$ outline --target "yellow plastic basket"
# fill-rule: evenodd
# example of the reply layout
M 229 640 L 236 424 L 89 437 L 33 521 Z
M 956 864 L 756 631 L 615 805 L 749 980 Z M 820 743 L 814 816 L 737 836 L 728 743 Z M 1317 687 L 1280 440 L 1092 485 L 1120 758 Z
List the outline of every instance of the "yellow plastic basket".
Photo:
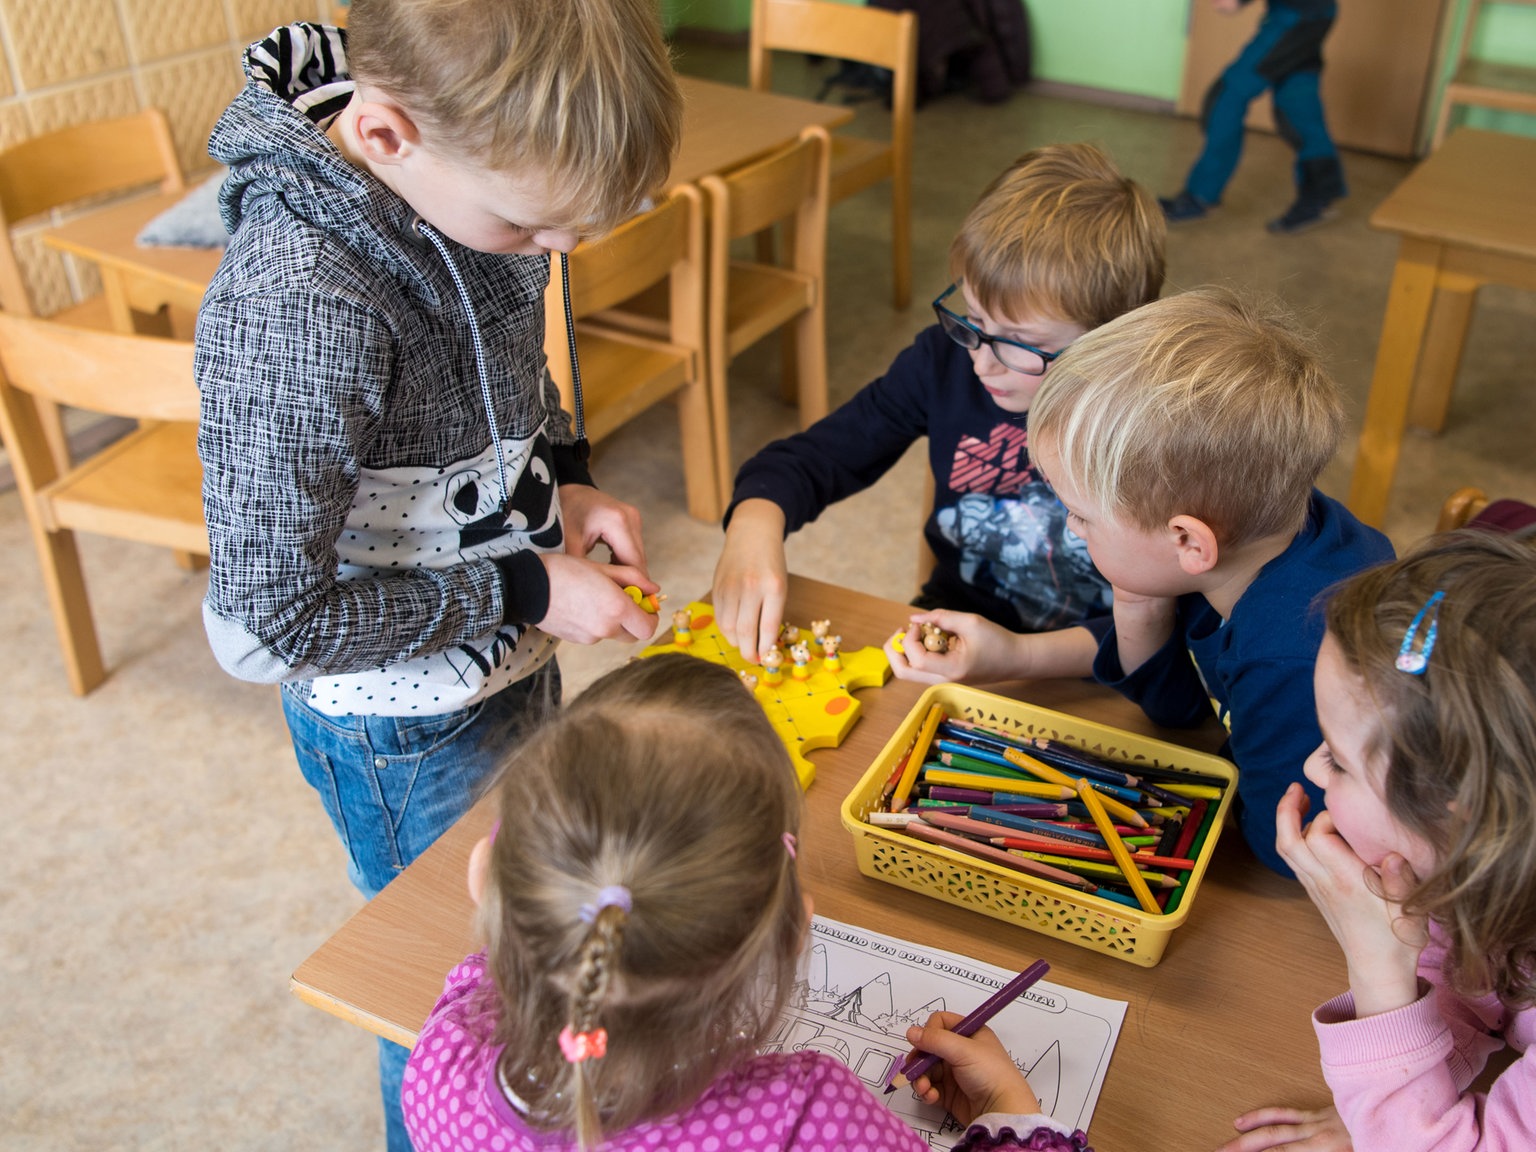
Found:
M 1171 934 L 1188 916 L 1235 794 L 1236 766 L 1221 758 L 963 686 L 948 684 L 929 687 L 841 806 L 841 821 L 854 836 L 858 865 L 863 874 L 1148 967 L 1158 964 Z M 879 809 L 883 786 L 915 739 L 930 705 L 942 704 L 947 713 L 1011 735 L 1059 740 L 1112 760 L 1215 776 L 1227 780 L 1212 823 L 1175 912 L 1153 915 L 1095 896 L 1083 894 L 939 845 L 922 843 L 895 830 L 867 824 L 864 817 Z

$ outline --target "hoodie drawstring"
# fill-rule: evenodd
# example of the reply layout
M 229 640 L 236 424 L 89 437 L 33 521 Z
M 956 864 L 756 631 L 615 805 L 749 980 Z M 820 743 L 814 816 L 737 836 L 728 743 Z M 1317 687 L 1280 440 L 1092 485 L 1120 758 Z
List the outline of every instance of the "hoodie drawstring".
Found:
M 416 229 L 433 244 L 443 261 L 455 286 L 469 323 L 480 391 L 488 422 L 497 462 L 501 497 L 500 509 L 503 517 L 510 512 L 511 505 L 503 441 L 495 411 L 479 322 L 468 288 L 442 237 L 425 221 L 419 218 L 415 222 Z M 569 289 L 566 253 L 561 253 L 563 299 L 574 390 L 576 448 L 579 458 L 585 462 L 591 451 L 585 436 L 584 409 Z

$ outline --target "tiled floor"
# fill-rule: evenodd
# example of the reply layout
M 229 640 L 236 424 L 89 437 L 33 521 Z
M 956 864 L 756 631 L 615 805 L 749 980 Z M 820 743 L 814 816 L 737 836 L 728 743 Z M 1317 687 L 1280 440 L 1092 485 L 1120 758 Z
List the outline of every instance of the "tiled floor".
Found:
M 298 1003 L 286 991 L 287 974 L 358 905 L 329 827 L 295 769 L 273 689 L 233 682 L 211 660 L 199 621 L 203 581 L 152 550 L 86 539 L 88 576 L 111 679 L 84 701 L 68 694 L 18 498 L 0 495 L 0 598 L 9 662 L 0 667 L 0 760 L 12 797 L 7 879 L 0 887 L 0 1107 L 7 1148 L 366 1149 L 380 1144 L 371 1040 L 356 1028 Z M 1092 139 L 1105 144 L 1127 172 L 1161 193 L 1175 190 L 1200 141 L 1191 121 L 1022 95 L 994 107 L 950 96 L 917 115 L 915 306 L 903 315 L 890 310 L 884 190 L 878 188 L 834 210 L 829 265 L 829 353 L 834 402 L 868 381 L 930 318 L 925 302 L 947 283 L 944 255 L 950 235 L 986 180 L 1023 149 L 1053 140 Z M 1408 169 L 1402 161 L 1347 156 L 1353 193 L 1339 222 L 1295 238 L 1273 238 L 1261 226 L 1289 202 L 1289 153 L 1276 138 L 1255 137 L 1221 213 L 1170 237 L 1171 289 L 1219 280 L 1281 297 L 1320 330 L 1357 422 L 1374 355 L 1396 242 L 1365 227 L 1366 214 Z M 1464 483 L 1535 501 L 1536 298 L 1490 288 L 1478 307 L 1447 431 L 1440 438 L 1409 438 L 1387 525 L 1399 546 L 1429 531 L 1441 498 Z M 642 508 L 653 575 L 678 597 L 707 588 L 720 533 L 685 516 L 674 418 L 662 408 L 600 445 L 593 465 L 602 484 Z M 922 463 L 912 458 L 870 492 L 834 510 L 790 543 L 793 570 L 901 599 L 911 594 Z M 732 368 L 737 459 L 794 421 L 778 400 L 772 340 Z M 573 688 L 626 658 L 630 649 L 609 644 L 561 656 Z M 683 47 L 683 69 L 744 80 L 744 53 Z M 1346 486 L 1352 443 L 1325 473 L 1323 487 L 1338 496 Z

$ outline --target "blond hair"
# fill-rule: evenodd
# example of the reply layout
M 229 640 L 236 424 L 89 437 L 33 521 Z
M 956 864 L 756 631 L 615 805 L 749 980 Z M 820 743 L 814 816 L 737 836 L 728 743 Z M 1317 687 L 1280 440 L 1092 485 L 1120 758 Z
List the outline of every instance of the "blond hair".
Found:
M 1086 497 L 1118 519 L 1144 529 L 1157 529 L 1180 513 L 1204 520 L 1222 543 L 1237 544 L 1281 534 L 1294 535 L 1305 523 L 1312 486 L 1337 447 L 1343 420 L 1342 398 L 1312 344 L 1277 307 L 1246 301 L 1226 288 L 1203 288 L 1159 300 L 1136 310 L 1075 341 L 1046 375 L 1029 413 L 1032 439 L 1051 438 L 1061 461 L 1059 466 Z
M 1091 143 L 1050 145 L 1024 154 L 992 181 L 964 221 L 949 250 L 950 277 L 964 282 L 976 304 L 992 315 L 1012 319 L 1027 309 L 1091 329 L 1158 297 L 1164 281 L 1165 217 L 1148 190 L 1121 175 L 1106 152 Z
M 1361 677 L 1384 722 L 1370 753 L 1385 758 L 1384 802 L 1400 824 L 1433 848 L 1437 865 L 1405 902 L 1407 907 L 1442 924 L 1449 941 L 1448 964 L 1458 987 L 1475 995 L 1492 991 L 1509 1004 L 1536 1005 L 1536 752 L 1536 546 L 1494 532 L 1472 529 L 1432 537 L 1395 563 L 1369 570 L 1348 581 L 1329 603 L 1326 622 L 1348 668 Z M 1394 666 L 1407 630 L 1436 590 L 1444 593 L 1434 625 L 1434 640 L 1423 675 L 1411 675 Z M 1417 635 L 1424 636 L 1430 622 L 1421 619 Z
M 348 24 L 348 56 L 354 77 L 398 99 L 429 138 L 459 163 L 498 172 L 535 168 L 547 176 L 559 218 L 551 222 L 593 234 L 605 231 L 637 211 L 642 201 L 664 183 L 680 136 L 682 100 L 660 28 L 655 0 L 352 0 Z
M 798 831 L 802 796 L 788 756 L 758 703 L 729 669 L 693 657 L 665 655 L 630 663 L 598 681 L 512 755 L 500 785 L 500 820 L 480 914 L 496 990 L 494 1042 L 504 1046 L 497 1068 L 540 1129 L 574 1132 L 584 1148 L 600 1142 L 601 1134 L 684 1108 L 723 1070 L 753 1055 L 770 1035 L 793 987 L 805 917 L 794 860 L 783 838 Z M 600 1027 L 608 1032 L 606 1056 L 573 1064 L 565 1061 L 557 1036 L 567 1026 L 576 1034 Z M 611 885 L 627 888 L 632 907 L 604 906 L 586 923 L 582 911 Z

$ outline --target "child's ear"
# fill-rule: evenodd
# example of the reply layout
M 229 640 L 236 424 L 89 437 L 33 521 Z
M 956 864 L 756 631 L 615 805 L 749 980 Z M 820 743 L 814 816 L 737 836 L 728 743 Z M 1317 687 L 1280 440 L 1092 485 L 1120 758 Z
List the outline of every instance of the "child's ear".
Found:
M 474 904 L 478 907 L 482 901 L 487 883 L 490 864 L 492 843 L 490 837 L 482 837 L 477 841 L 472 850 L 468 862 L 467 879 L 468 890 Z
M 413 120 L 403 108 L 386 98 L 373 94 L 358 105 L 353 121 L 353 130 L 359 147 L 368 162 L 383 165 L 395 165 L 406 159 L 420 144 L 420 134 Z
M 1216 535 L 1209 525 L 1199 518 L 1183 514 L 1173 517 L 1168 523 L 1168 528 L 1173 538 L 1181 569 L 1187 574 L 1193 576 L 1203 575 L 1214 568 L 1218 559 L 1219 547 Z

